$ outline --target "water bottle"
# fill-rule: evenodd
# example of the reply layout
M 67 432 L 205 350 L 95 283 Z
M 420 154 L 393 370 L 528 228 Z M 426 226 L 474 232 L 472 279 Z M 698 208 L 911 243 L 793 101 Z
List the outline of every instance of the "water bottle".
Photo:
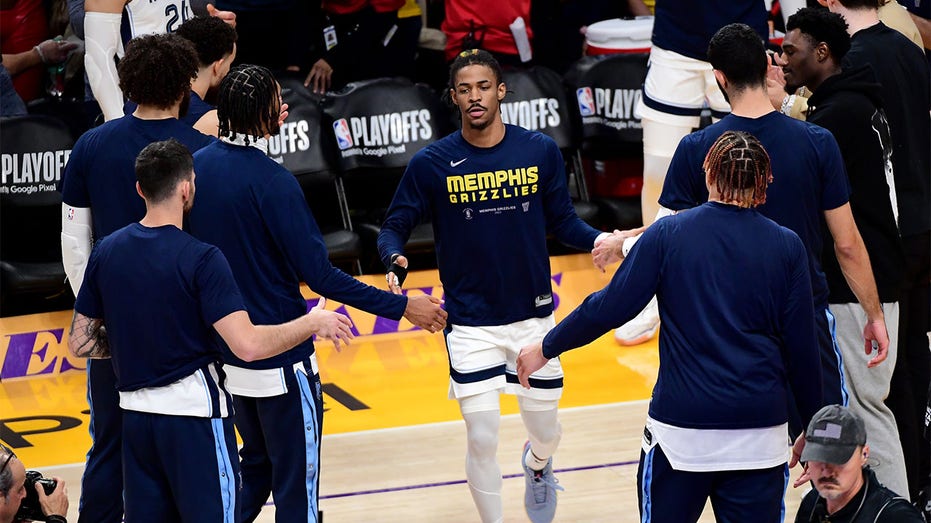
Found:
M 64 93 L 65 83 L 65 73 L 66 61 L 55 64 L 48 65 L 49 81 L 47 92 L 49 95 L 56 99 L 61 99 Z M 62 36 L 56 36 L 53 41 L 61 43 L 62 39 Z

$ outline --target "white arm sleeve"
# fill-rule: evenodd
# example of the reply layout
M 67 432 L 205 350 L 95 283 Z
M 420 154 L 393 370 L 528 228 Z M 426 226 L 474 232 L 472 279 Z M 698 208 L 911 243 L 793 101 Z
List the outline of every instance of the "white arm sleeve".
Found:
M 117 70 L 114 60 L 120 43 L 120 28 L 122 15 L 117 13 L 93 12 L 87 12 L 84 19 L 85 29 L 85 66 L 93 93 L 99 104 L 107 121 L 123 116 L 123 95 L 119 86 Z
M 638 235 L 631 237 L 625 239 L 622 246 L 622 253 L 625 258 L 642 235 L 642 233 Z M 662 218 L 676 214 L 678 212 L 664 207 L 660 205 L 656 216 L 653 223 Z
M 62 226 L 61 239 L 62 259 L 65 272 L 75 296 L 77 296 L 84 278 L 85 271 L 93 243 L 91 228 L 91 220 L 92 216 L 90 208 L 78 208 L 62 203 Z

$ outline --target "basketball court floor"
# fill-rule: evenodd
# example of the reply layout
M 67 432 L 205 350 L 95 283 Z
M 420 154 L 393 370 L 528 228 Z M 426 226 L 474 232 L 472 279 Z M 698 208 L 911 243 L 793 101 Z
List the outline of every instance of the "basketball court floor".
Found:
M 455 401 L 447 399 L 448 361 L 442 336 L 417 329 L 404 320 L 395 323 L 328 300 L 327 308 L 348 313 L 358 334 L 350 346 L 338 353 L 328 341 L 317 344 L 325 404 L 320 506 L 326 523 L 351 522 L 467 522 L 478 521 L 464 477 L 465 430 Z M 565 391 L 560 406 L 563 438 L 553 463 L 564 492 L 560 493 L 556 520 L 570 522 L 638 522 L 636 476 L 642 430 L 658 364 L 656 339 L 635 347 L 620 347 L 608 332 L 592 344 L 564 355 Z M 0 319 L 0 441 L 13 448 L 29 468 L 65 479 L 71 500 L 69 521 L 76 521 L 80 479 L 89 442 L 84 362 L 67 355 L 67 333 L 72 311 Z M 522 507 L 524 483 L 519 459 L 525 436 L 513 397 L 503 396 L 499 456 L 502 472 L 505 522 L 528 521 Z M 551 259 L 557 321 L 563 318 L 589 294 L 607 284 L 614 268 L 603 274 L 593 267 L 587 254 L 559 256 Z M 436 271 L 412 272 L 405 285 L 411 292 L 443 296 Z M 786 519 L 792 522 L 803 490 L 789 487 L 786 497 Z M 271 499 L 258 522 L 275 521 Z M 360 276 L 364 282 L 383 287 L 383 276 Z M 700 521 L 714 521 L 709 507 Z M 305 288 L 305 295 L 312 304 L 316 297 Z

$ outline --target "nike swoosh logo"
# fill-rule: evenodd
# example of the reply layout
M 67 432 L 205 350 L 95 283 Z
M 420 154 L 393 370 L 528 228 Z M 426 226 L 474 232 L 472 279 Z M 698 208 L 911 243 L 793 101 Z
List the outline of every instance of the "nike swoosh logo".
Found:
M 450 165 L 451 167 L 455 167 L 461 164 L 467 160 L 467 158 L 464 158 L 458 161 L 450 161 Z

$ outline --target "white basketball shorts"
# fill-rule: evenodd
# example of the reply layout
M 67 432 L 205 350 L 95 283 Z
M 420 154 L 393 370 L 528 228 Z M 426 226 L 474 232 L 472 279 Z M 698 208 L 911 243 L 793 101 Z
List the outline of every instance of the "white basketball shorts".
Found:
M 531 389 L 524 389 L 518 382 L 516 371 L 516 359 L 522 347 L 540 341 L 555 324 L 554 315 L 543 318 L 532 318 L 501 326 L 469 326 L 451 325 L 446 335 L 446 341 L 450 364 L 450 376 L 449 399 L 456 399 L 494 390 L 541 400 L 557 400 L 561 397 L 563 385 L 563 371 L 558 358 L 551 359 L 547 364 L 530 377 Z
M 636 108 L 636 114 L 643 118 L 670 125 L 695 128 L 699 126 L 701 110 L 706 106 L 710 108 L 713 118 L 719 119 L 730 112 L 730 107 L 715 80 L 711 65 L 707 62 L 691 58 L 653 46 L 651 50 L 642 96 Z

